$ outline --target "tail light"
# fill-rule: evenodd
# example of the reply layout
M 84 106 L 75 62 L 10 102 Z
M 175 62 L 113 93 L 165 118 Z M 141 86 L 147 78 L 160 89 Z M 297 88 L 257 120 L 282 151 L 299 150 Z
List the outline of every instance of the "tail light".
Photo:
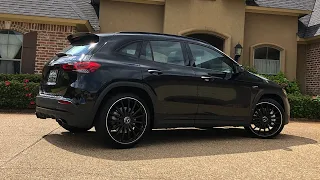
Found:
M 75 71 L 81 73 L 90 73 L 94 72 L 98 69 L 99 69 L 101 65 L 99 63 L 93 62 L 77 62 L 73 64 L 64 64 L 62 65 L 62 69 L 66 71 Z

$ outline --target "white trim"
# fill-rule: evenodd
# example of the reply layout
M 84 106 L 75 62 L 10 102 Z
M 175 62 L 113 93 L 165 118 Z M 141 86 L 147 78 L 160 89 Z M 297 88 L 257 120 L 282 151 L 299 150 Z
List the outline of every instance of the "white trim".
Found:
M 0 58 L 1 61 L 20 61 L 21 63 L 21 59 L 12 59 L 4 58 Z

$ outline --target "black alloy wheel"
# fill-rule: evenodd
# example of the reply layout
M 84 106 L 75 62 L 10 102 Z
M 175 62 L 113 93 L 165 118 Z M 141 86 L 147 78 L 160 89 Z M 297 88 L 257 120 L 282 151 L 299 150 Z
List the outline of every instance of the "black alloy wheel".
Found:
M 137 143 L 142 137 L 149 128 L 149 113 L 148 109 L 142 99 L 134 95 L 127 95 L 118 95 L 110 99 L 106 104 L 104 109 L 108 109 L 105 115 L 100 118 L 104 117 L 104 122 L 100 119 L 100 122 L 96 128 L 98 133 L 102 131 L 106 139 L 114 145 L 118 147 L 123 148 L 131 147 Z
M 282 107 L 275 101 L 271 99 L 266 99 L 268 100 L 263 100 L 261 101 L 257 104 L 253 113 L 252 120 L 250 126 L 245 128 L 250 132 L 250 133 L 257 137 L 264 138 L 269 138 L 274 137 L 279 134 L 282 130 L 284 126 L 283 119 L 283 115 L 284 111 Z

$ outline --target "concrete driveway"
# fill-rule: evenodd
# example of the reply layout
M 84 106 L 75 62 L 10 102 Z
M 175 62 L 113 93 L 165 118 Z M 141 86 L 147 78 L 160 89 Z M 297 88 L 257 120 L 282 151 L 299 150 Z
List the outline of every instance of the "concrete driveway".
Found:
M 320 179 L 320 123 L 303 123 L 293 122 L 287 126 L 282 134 L 276 139 L 266 140 L 249 138 L 243 129 L 232 128 L 228 129 L 219 128 L 207 131 L 191 129 L 187 130 L 165 131 L 161 130 L 153 131 L 151 135 L 134 149 L 119 150 L 111 149 L 97 142 L 93 131 L 83 134 L 72 134 L 65 131 L 52 120 L 37 120 L 33 114 L 2 114 L 0 116 L 0 179 L 309 179 Z

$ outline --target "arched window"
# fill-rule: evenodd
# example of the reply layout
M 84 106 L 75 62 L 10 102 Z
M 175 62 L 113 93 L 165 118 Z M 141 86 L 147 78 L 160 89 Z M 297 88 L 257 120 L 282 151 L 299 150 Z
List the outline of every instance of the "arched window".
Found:
M 21 33 L 10 30 L 0 30 L 0 74 L 18 74 L 20 73 L 21 65 L 21 58 L 22 48 L 23 36 Z
M 256 48 L 254 51 L 254 66 L 256 70 L 257 70 L 259 74 L 270 74 L 270 75 L 274 74 L 278 74 L 280 71 L 280 54 L 281 54 L 280 50 L 270 47 L 259 47 L 261 48 Z

